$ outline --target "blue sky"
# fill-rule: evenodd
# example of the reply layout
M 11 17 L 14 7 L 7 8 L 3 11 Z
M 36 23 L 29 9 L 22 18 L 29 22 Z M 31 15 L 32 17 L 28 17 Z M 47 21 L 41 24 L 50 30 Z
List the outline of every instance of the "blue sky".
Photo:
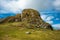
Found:
M 23 9 L 28 8 L 30 8 L 35 9 L 39 11 L 41 15 L 41 18 L 45 21 L 49 23 L 56 29 L 60 29 L 60 0 L 0 0 L 0 18 L 6 17 L 7 16 L 11 16 L 12 15 L 13 17 L 13 14 L 21 13 Z

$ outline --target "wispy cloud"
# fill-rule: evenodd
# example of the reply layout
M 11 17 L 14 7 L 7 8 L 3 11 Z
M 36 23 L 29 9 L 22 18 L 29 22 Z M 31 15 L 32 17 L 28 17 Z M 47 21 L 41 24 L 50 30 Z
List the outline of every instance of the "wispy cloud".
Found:
M 53 16 L 45 15 L 41 15 L 41 18 L 48 23 L 53 24 L 53 20 L 51 19 L 55 18 Z
M 41 17 L 44 21 L 45 19 L 46 21 L 47 15 L 41 15 Z
M 19 1 L 18 3 L 14 0 L 13 1 L 9 0 L 11 1 L 5 0 L 1 0 L 3 1 L 0 1 L 1 2 L 0 7 L 1 5 L 3 9 L 1 10 L 4 11 L 11 12 L 18 13 L 16 12 L 21 12 L 19 4 L 18 5 Z
M 28 8 L 32 8 L 38 10 L 38 11 L 41 10 L 39 11 L 46 10 L 51 10 L 52 6 L 51 2 L 53 1 L 47 0 L 0 0 L 0 7 L 1 5 L 3 9 L 1 10 L 9 12 L 20 13 L 22 9 Z
M 44 21 L 50 24 L 51 24 L 54 29 L 60 30 L 60 25 L 59 21 L 60 23 L 60 18 L 56 18 L 55 16 L 42 14 L 41 17 Z
M 53 28 L 55 29 L 59 29 L 60 31 L 60 24 L 55 24 L 51 26 L 55 27 Z
M 49 18 L 48 16 L 46 20 L 49 21 L 53 19 L 54 17 L 53 16 L 49 16 Z
M 54 6 L 56 10 L 60 10 L 60 0 L 55 0 L 53 3 Z

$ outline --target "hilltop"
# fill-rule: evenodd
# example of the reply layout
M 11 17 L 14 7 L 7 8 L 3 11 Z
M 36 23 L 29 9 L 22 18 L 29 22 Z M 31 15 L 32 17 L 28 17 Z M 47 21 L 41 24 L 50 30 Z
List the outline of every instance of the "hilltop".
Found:
M 28 24 L 30 25 L 26 27 L 29 28 L 40 28 L 49 29 L 53 30 L 52 26 L 48 23 L 44 22 L 41 17 L 39 12 L 37 10 L 31 9 L 24 9 L 21 14 L 16 14 L 16 16 L 11 16 L 4 19 L 0 22 L 0 23 L 4 23 L 17 22 L 24 22 L 24 20 L 27 24 L 25 26 Z M 23 23 L 23 25 L 24 25 L 24 24 Z
M 48 23 L 45 22 L 41 19 L 40 14 L 37 10 L 31 9 L 24 9 L 21 14 L 16 14 L 15 16 L 11 16 L 4 19 L 1 19 L 0 24 L 0 40 L 60 40 L 60 31 L 56 30 L 53 30 L 52 26 Z M 31 33 L 28 33 L 29 32 Z

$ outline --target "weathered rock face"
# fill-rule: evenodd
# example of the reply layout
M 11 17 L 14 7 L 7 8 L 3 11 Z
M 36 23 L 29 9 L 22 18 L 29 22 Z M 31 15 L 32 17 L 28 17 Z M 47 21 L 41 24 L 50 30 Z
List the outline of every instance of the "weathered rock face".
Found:
M 40 18 L 40 15 L 38 11 L 31 9 L 24 9 L 22 12 L 22 16 L 23 20 L 25 18 L 38 18 L 36 19 Z
M 6 22 L 4 23 L 9 22 L 24 22 L 25 21 L 30 25 L 29 28 L 42 28 L 49 29 L 53 30 L 53 29 L 51 25 L 45 22 L 41 19 L 40 14 L 37 10 L 31 9 L 24 9 L 22 12 L 22 14 L 17 14 L 16 16 L 12 16 L 7 18 L 2 21 L 2 23 Z
M 41 19 L 42 22 L 42 20 L 38 11 L 31 9 L 24 9 L 22 12 L 22 21 L 26 20 L 31 23 L 34 24 L 39 23 Z
M 38 11 L 31 9 L 25 9 L 23 10 L 21 16 L 22 14 L 22 21 L 26 21 L 25 20 L 32 25 L 34 25 L 33 29 L 34 28 L 43 28 L 52 29 L 53 30 L 51 25 L 45 22 L 41 19 L 40 14 Z

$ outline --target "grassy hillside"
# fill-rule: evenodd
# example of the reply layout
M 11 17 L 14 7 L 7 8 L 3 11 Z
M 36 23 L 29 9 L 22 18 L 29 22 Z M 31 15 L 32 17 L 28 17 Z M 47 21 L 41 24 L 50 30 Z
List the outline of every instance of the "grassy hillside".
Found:
M 28 26 L 30 25 L 28 23 L 27 25 L 26 22 L 25 23 L 24 25 L 22 23 L 24 22 L 19 23 L 21 22 L 14 22 L 16 23 L 12 23 L 0 24 L 0 40 L 60 40 L 60 31 L 53 31 L 45 29 L 29 29 L 25 28 L 24 29 L 25 25 L 26 24 L 27 27 Z M 26 34 L 26 32 L 31 32 L 31 34 Z M 24 28 L 23 26 L 22 28 L 20 25 L 19 27 L 20 24 L 24 26 Z

